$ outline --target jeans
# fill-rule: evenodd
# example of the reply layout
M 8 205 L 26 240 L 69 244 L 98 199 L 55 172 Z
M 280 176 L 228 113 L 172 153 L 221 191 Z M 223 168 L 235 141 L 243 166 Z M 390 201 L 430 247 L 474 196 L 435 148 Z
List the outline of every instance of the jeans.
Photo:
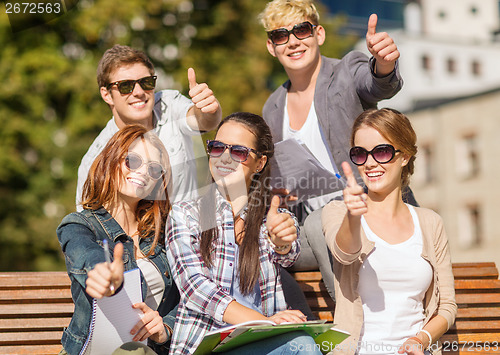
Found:
M 315 342 L 313 338 L 303 331 L 296 331 L 284 334 L 239 347 L 224 353 L 228 355 L 253 355 L 257 354 L 262 355 L 266 354 L 273 355 L 322 355 L 322 354 Z

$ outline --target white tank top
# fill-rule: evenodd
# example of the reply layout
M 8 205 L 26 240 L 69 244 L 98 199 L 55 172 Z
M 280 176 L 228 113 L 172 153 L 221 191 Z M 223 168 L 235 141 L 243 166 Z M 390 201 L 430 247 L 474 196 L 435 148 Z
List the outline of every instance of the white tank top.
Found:
M 372 354 L 396 354 L 399 348 L 407 338 L 413 336 L 422 328 L 424 319 L 424 310 L 423 301 L 425 294 L 431 283 L 433 276 L 432 266 L 421 257 L 423 244 L 421 230 L 417 214 L 413 206 L 407 205 L 412 216 L 414 227 L 414 233 L 408 240 L 394 245 L 386 242 L 371 231 L 365 219 L 361 218 L 362 227 L 368 239 L 375 243 L 374 250 L 368 255 L 359 272 L 359 284 L 358 289 L 362 301 L 364 317 L 363 328 L 361 332 L 359 354 L 365 355 Z
M 148 287 L 146 299 L 144 302 L 153 310 L 157 310 L 162 298 L 165 288 L 165 284 L 163 280 L 162 276 L 160 272 L 154 263 L 146 257 L 135 260 L 138 266 L 145 278 L 146 283 Z

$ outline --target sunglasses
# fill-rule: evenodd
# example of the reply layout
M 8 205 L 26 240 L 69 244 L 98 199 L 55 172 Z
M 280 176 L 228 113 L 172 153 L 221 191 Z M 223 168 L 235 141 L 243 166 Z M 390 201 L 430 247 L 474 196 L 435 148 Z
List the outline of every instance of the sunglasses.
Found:
M 207 140 L 207 150 L 210 157 L 219 157 L 224 153 L 226 149 L 229 149 L 229 153 L 231 158 L 235 161 L 239 163 L 245 162 L 247 160 L 250 153 L 251 152 L 255 153 L 259 158 L 262 154 L 251 148 L 246 147 L 241 145 L 232 145 L 226 144 L 216 140 Z
M 131 171 L 135 171 L 143 166 L 144 162 L 141 156 L 135 153 L 129 153 L 125 158 L 125 166 Z M 145 165 L 147 165 L 147 170 L 148 174 L 152 179 L 157 180 L 165 173 L 161 164 L 157 162 L 149 162 Z
M 106 88 L 109 90 L 113 85 L 117 86 L 118 90 L 122 95 L 129 94 L 134 90 L 136 83 L 140 83 L 139 84 L 143 90 L 154 90 L 156 83 L 157 76 L 148 76 L 135 80 L 122 80 L 114 82 L 108 84 Z
M 296 38 L 302 40 L 307 38 L 313 36 L 313 31 L 316 26 L 307 21 L 294 25 L 291 31 L 285 28 L 281 28 L 267 32 L 268 33 L 268 37 L 274 45 L 282 45 L 288 43 L 289 39 L 291 33 L 293 33 Z
M 387 144 L 381 144 L 374 147 L 371 151 L 367 151 L 365 148 L 357 146 L 351 148 L 349 153 L 351 161 L 355 164 L 359 166 L 365 164 L 367 160 L 369 155 L 372 155 L 375 161 L 381 164 L 389 163 L 395 156 L 396 152 L 400 152 L 400 150 L 396 150 L 393 145 Z

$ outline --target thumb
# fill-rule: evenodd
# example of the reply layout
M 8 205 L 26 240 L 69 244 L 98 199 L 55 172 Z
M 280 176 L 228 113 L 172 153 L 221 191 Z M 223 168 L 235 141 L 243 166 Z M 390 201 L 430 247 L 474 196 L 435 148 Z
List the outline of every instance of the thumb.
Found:
M 189 89 L 191 89 L 195 87 L 197 85 L 195 72 L 193 68 L 189 68 L 188 71 L 188 75 Z
M 371 14 L 371 16 L 369 17 L 367 33 L 366 35 L 367 37 L 372 36 L 376 34 L 376 29 L 378 18 L 376 14 Z
M 279 214 L 278 209 L 278 208 L 280 204 L 280 198 L 278 195 L 274 195 L 271 201 L 270 207 L 268 213 L 268 219 L 272 216 L 277 215 Z
M 114 258 L 112 264 L 115 266 L 119 266 L 123 265 L 123 249 L 124 251 L 123 244 L 121 243 L 117 243 L 114 248 L 113 253 Z
M 355 178 L 351 167 L 348 163 L 344 161 L 341 166 L 342 166 L 343 171 L 347 181 L 347 185 L 350 187 L 352 187 L 358 185 Z

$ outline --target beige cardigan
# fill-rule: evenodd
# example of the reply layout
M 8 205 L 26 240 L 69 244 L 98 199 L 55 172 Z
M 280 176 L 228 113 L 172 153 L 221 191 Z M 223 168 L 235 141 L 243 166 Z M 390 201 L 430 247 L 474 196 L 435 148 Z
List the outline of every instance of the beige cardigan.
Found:
M 334 257 L 333 267 L 335 279 L 335 288 L 336 304 L 334 318 L 334 322 L 337 328 L 350 332 L 351 336 L 339 345 L 332 353 L 337 354 L 352 354 L 356 352 L 363 321 L 363 312 L 361 299 L 358 293 L 359 270 L 362 264 L 374 247 L 374 243 L 368 240 L 361 228 L 362 248 L 357 254 L 345 254 L 338 246 L 335 239 L 337 233 L 347 212 L 344 201 L 332 201 L 324 207 L 322 214 L 323 230 L 327 244 Z M 424 301 L 425 324 L 435 315 L 442 315 L 448 321 L 448 328 L 453 325 L 458 310 L 455 301 L 454 280 L 452 270 L 448 242 L 441 217 L 431 210 L 422 208 L 415 208 L 421 226 L 423 238 L 423 246 L 422 257 L 429 262 L 432 267 L 434 276 L 430 286 L 426 293 Z M 434 354 L 441 354 L 440 348 L 435 345 L 431 348 Z

